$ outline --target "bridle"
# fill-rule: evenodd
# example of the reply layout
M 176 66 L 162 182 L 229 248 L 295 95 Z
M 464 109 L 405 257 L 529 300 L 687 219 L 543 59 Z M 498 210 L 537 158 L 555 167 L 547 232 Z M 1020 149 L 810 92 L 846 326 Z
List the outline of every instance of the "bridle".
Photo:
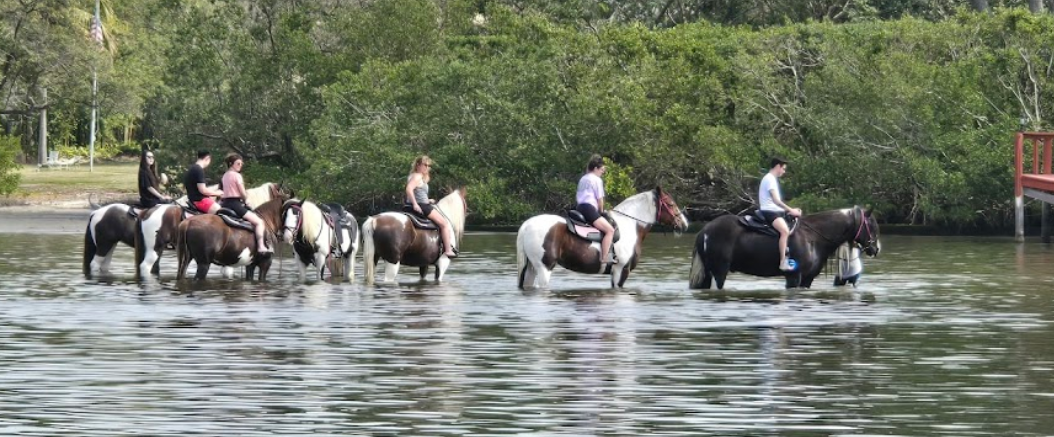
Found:
M 677 215 L 667 201 L 667 197 L 656 192 L 656 215 L 654 220 L 650 222 L 640 219 L 618 210 L 612 209 L 612 211 L 641 223 L 648 225 L 658 223 L 664 210 L 672 217 L 676 219 Z
M 295 236 L 302 236 L 300 230 L 302 226 L 303 222 L 303 211 L 301 205 L 294 204 L 289 206 L 286 211 L 296 209 L 297 222 L 295 226 L 291 226 L 285 225 L 285 221 L 283 218 L 283 230 L 289 232 Z
M 862 250 L 872 249 L 875 242 L 874 234 L 870 228 L 869 222 L 862 208 L 858 208 L 860 212 L 860 218 L 857 232 L 853 240 L 860 246 Z M 867 237 L 866 244 L 859 243 L 859 238 L 866 229 Z

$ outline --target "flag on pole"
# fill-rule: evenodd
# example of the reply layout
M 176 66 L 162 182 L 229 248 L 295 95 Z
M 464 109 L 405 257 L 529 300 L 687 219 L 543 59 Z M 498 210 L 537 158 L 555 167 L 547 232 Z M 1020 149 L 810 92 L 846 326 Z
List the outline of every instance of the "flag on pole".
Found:
M 103 30 L 100 18 L 97 10 L 92 19 L 90 29 L 90 38 L 98 44 L 102 46 L 103 40 Z

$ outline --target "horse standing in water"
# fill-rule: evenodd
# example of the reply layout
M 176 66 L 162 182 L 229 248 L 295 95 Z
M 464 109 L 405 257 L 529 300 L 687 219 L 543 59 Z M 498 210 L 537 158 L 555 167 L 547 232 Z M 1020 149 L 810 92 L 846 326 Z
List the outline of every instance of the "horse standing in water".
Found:
M 142 278 L 148 270 L 155 275 L 159 274 L 159 259 L 166 246 L 170 246 L 174 238 L 176 228 L 188 213 L 179 206 L 180 200 L 173 204 L 162 204 L 148 210 L 144 210 L 129 204 L 116 203 L 98 207 L 88 199 L 94 210 L 90 213 L 85 233 L 83 255 L 83 274 L 90 278 L 94 270 L 108 275 L 114 249 L 121 243 L 136 249 L 136 276 Z M 252 208 L 284 191 L 278 184 L 268 183 L 250 190 L 247 202 Z M 139 227 L 141 219 L 145 221 L 140 232 Z
M 880 250 L 878 223 L 870 213 L 859 207 L 849 209 L 826 211 L 802 217 L 788 241 L 790 256 L 797 264 L 795 270 L 787 272 L 779 270 L 778 237 L 750 230 L 742 223 L 740 216 L 730 215 L 722 216 L 708 223 L 698 235 L 694 246 L 689 284 L 691 289 L 709 289 L 715 280 L 718 289 L 722 289 L 728 272 L 739 272 L 762 277 L 785 276 L 787 288 L 809 288 L 832 254 L 841 246 L 847 243 L 857 246 L 867 255 L 876 257 Z
M 420 267 L 420 279 L 424 279 L 430 265 L 436 265 L 435 280 L 441 281 L 450 263 L 450 259 L 443 255 L 443 247 L 438 230 L 433 222 L 407 213 L 399 212 L 387 212 L 369 217 L 362 226 L 365 283 L 369 285 L 374 284 L 376 266 L 381 258 L 388 263 L 385 270 L 385 282 L 394 282 L 401 264 Z M 456 246 L 460 245 L 467 213 L 465 198 L 465 188 L 461 187 L 438 201 L 435 206 L 447 219 L 455 234 Z
M 172 247 L 179 224 L 188 217 L 199 214 L 187 206 L 186 196 L 176 200 L 174 204 L 165 204 L 157 206 L 140 215 L 135 234 L 135 256 L 137 268 L 136 272 L 137 278 L 145 278 L 148 270 L 154 275 L 159 275 L 159 260 L 166 247 Z M 247 190 L 246 205 L 253 209 L 270 200 L 284 196 L 288 198 L 292 196 L 289 190 L 282 184 L 266 183 L 254 188 Z
M 354 259 L 359 247 L 359 232 L 355 217 L 338 204 L 328 204 L 321 206 L 311 201 L 294 201 L 286 206 L 283 213 L 283 240 L 292 245 L 299 270 L 300 281 L 306 280 L 306 267 L 313 264 L 312 276 L 314 280 L 322 280 L 328 257 L 333 257 L 342 261 L 342 277 L 350 282 L 354 277 Z M 337 277 L 336 270 L 331 268 L 332 277 Z
M 632 270 L 636 267 L 641 255 L 641 244 L 653 225 L 660 223 L 680 229 L 686 229 L 689 222 L 672 198 L 659 187 L 632 196 L 613 208 L 611 217 L 615 223 L 617 239 L 612 246 L 617 262 L 609 266 L 600 265 L 599 233 L 593 228 L 596 238 L 588 240 L 569 231 L 568 218 L 550 214 L 536 216 L 529 219 L 520 227 L 517 237 L 517 252 L 518 285 L 522 290 L 530 286 L 547 287 L 553 268 L 558 264 L 570 270 L 583 273 L 600 274 L 610 273 L 612 287 L 622 287 Z
M 192 259 L 198 264 L 195 279 L 205 279 L 211 264 L 225 266 L 247 266 L 247 278 L 252 279 L 256 268 L 260 269 L 259 280 L 265 280 L 273 257 L 269 253 L 260 257 L 252 226 L 245 222 L 245 227 L 235 227 L 227 223 L 230 218 L 211 214 L 203 214 L 188 218 L 179 224 L 175 242 L 178 256 L 178 270 L 176 279 L 182 279 L 185 275 L 189 264 Z M 287 206 L 287 198 L 283 195 L 262 204 L 254 210 L 265 223 L 268 237 L 274 237 L 281 228 L 282 213 Z

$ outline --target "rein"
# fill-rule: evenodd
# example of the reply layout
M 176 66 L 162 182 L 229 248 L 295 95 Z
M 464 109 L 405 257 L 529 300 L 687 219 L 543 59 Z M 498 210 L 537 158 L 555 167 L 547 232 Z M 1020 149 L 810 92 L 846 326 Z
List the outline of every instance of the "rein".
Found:
M 666 202 L 664 198 L 660 195 L 656 194 L 656 218 L 651 222 L 640 219 L 616 209 L 611 210 L 622 215 L 643 224 L 652 225 L 659 222 L 659 219 L 663 210 L 666 210 L 672 217 L 676 217 L 671 208 Z

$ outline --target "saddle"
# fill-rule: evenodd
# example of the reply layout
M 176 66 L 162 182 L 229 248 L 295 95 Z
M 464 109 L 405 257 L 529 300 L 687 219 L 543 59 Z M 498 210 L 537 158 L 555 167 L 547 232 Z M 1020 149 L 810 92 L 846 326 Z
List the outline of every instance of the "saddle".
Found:
M 593 242 L 600 242 L 604 235 L 596 228 L 587 222 L 580 212 L 574 209 L 565 210 L 567 228 L 570 233 L 580 238 Z M 605 216 L 615 229 L 612 241 L 613 243 L 618 241 L 620 237 L 620 233 L 616 222 L 605 215 Z
M 414 211 L 409 211 L 405 210 L 401 212 L 408 217 L 415 228 L 425 230 L 439 230 L 438 226 L 431 220 L 427 218 L 421 216 Z
M 334 250 L 335 254 L 339 257 L 343 255 L 342 251 L 344 236 L 342 230 L 351 228 L 354 225 L 347 219 L 343 206 L 336 203 L 329 203 L 325 204 L 318 204 L 319 208 L 322 212 L 325 219 L 331 227 L 335 231 L 337 244 Z
M 740 216 L 738 221 L 740 225 L 751 231 L 774 237 L 779 237 L 779 232 L 769 224 L 766 224 L 765 219 L 759 209 L 752 214 Z M 794 232 L 798 223 L 798 219 L 791 217 L 786 217 L 790 230 L 790 235 Z
M 238 218 L 235 212 L 226 208 L 222 208 L 215 213 L 229 226 L 234 228 L 238 228 L 254 232 L 255 230 L 254 226 L 249 222 L 243 219 Z

